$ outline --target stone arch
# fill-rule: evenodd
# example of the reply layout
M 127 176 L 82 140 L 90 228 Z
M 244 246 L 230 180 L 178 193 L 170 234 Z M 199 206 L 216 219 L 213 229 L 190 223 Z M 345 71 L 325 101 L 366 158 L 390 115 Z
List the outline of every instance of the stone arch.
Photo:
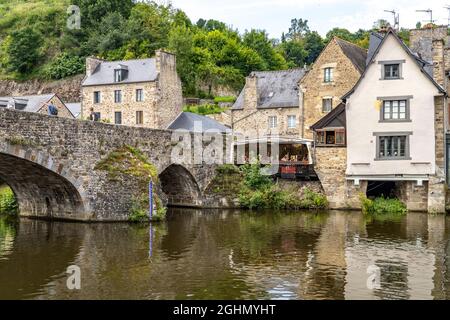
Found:
M 168 196 L 168 205 L 171 206 L 196 207 L 201 207 L 202 203 L 202 198 L 201 191 L 197 182 L 193 175 L 184 167 L 176 164 L 172 164 L 165 169 L 159 176 L 162 191 Z
M 27 217 L 35 217 L 51 219 L 62 219 L 87 220 L 86 212 L 86 203 L 84 193 L 81 183 L 73 178 L 70 173 L 68 168 L 54 159 L 50 156 L 41 151 L 36 151 L 24 146 L 13 145 L 7 144 L 5 148 L 0 149 L 0 180 L 10 186 L 16 196 L 19 207 L 19 215 Z

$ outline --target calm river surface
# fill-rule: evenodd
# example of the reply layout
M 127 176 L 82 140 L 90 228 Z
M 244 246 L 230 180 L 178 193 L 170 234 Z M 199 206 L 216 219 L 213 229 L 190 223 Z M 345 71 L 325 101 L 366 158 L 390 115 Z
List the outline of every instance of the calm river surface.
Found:
M 167 223 L 142 226 L 123 224 L 86 224 L 36 221 L 23 219 L 14 224 L 0 219 L 0 299 L 445 299 L 450 297 L 450 266 L 449 253 L 450 217 L 413 213 L 399 219 L 386 217 L 371 220 L 356 212 L 332 212 L 316 213 L 280 212 L 255 213 L 238 211 L 201 211 L 177 209 L 171 211 Z M 71 292 L 66 285 L 67 277 L 66 270 L 72 264 L 81 268 L 81 290 Z

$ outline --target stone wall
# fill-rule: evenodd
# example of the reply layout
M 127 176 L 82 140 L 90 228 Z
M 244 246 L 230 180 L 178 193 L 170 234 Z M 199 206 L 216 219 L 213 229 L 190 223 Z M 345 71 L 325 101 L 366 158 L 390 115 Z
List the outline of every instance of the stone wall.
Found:
M 397 196 L 403 203 L 405 203 L 409 211 L 413 211 L 426 212 L 428 209 L 428 182 L 424 182 L 422 186 L 417 185 L 417 181 L 400 181 L 396 182 Z
M 435 115 L 435 138 L 436 144 L 435 148 L 436 152 L 436 175 L 430 177 L 428 195 L 428 211 L 434 213 L 445 213 L 446 194 L 445 159 L 445 111 L 444 112 L 446 98 L 442 96 L 436 96 L 434 101 Z
M 300 123 L 303 124 L 304 132 L 300 136 L 309 139 L 313 139 L 313 133 L 309 128 L 327 114 L 322 111 L 322 100 L 326 97 L 332 97 L 333 101 L 333 108 L 337 106 L 341 102 L 340 98 L 350 90 L 360 78 L 360 73 L 353 64 L 343 52 L 337 42 L 333 39 L 317 59 L 310 70 L 300 82 L 300 88 L 303 94 L 303 105 L 300 97 L 300 109 L 301 118 Z M 324 68 L 333 68 L 333 81 L 330 83 L 324 83 Z
M 4 80 L 0 80 L 0 96 L 18 96 L 31 95 L 55 93 L 66 103 L 71 102 L 81 102 L 81 83 L 85 75 L 78 75 L 60 80 L 54 81 L 30 80 L 22 82 Z
M 74 118 L 74 116 L 61 100 L 58 96 L 55 96 L 48 102 L 55 106 L 58 110 L 58 117 L 69 118 Z M 47 115 L 48 113 L 48 108 L 47 106 L 43 106 L 38 112 Z
M 314 152 L 315 164 L 315 170 L 322 184 L 322 186 L 332 209 L 339 209 L 351 207 L 347 202 L 347 192 L 346 169 L 346 161 L 347 157 L 346 153 L 347 149 L 342 147 L 316 147 Z
M 410 30 L 410 40 L 409 46 L 413 52 L 420 53 L 421 57 L 425 60 L 431 62 L 432 60 L 432 40 L 447 40 L 447 26 L 438 26 L 434 28 L 428 28 L 414 29 Z

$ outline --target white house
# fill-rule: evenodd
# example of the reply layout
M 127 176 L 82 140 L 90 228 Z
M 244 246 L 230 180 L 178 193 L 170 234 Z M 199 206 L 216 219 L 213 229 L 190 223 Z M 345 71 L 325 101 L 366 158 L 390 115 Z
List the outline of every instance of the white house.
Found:
M 342 98 L 346 100 L 347 134 L 347 159 L 346 178 L 356 186 L 360 186 L 368 195 L 372 192 L 388 196 L 393 193 L 406 202 L 410 210 L 418 210 L 441 211 L 445 210 L 445 199 L 444 182 L 445 172 L 444 145 L 445 137 L 444 126 L 446 95 L 444 82 L 443 41 L 433 41 L 433 65 L 425 61 L 411 51 L 396 34 L 394 30 L 389 29 L 385 35 L 372 40 L 372 47 L 369 51 L 368 65 L 361 78 L 352 90 Z

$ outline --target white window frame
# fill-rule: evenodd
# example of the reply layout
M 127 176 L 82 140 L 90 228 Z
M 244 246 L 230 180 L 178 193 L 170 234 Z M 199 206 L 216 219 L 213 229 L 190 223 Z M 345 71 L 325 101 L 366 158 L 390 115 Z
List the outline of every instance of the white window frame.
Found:
M 273 129 L 277 128 L 278 125 L 277 116 L 269 116 L 268 119 L 269 129 Z
M 297 126 L 297 119 L 296 115 L 288 115 L 287 120 L 289 130 L 290 129 L 296 128 Z

